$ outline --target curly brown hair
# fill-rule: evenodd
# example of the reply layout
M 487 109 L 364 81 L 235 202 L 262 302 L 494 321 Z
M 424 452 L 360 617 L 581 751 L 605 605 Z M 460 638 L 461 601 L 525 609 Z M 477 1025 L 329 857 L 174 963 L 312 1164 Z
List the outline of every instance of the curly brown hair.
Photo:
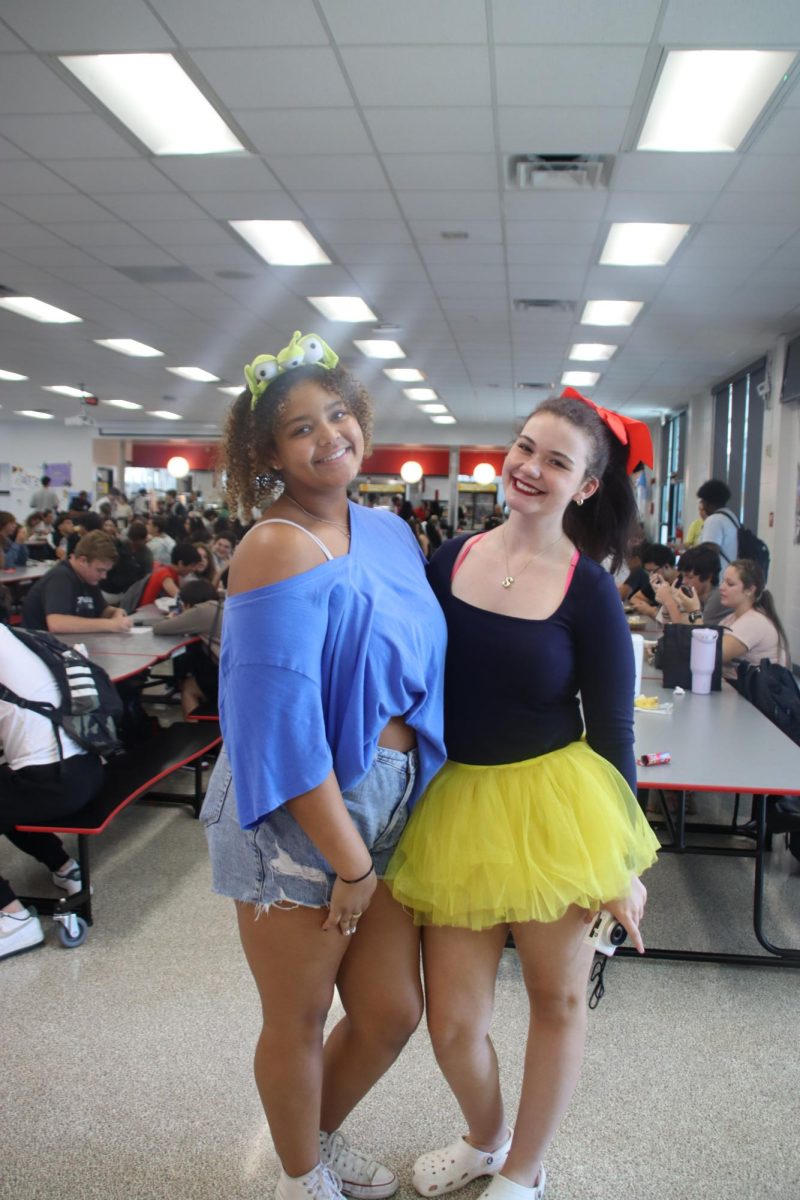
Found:
M 364 386 L 343 368 L 326 369 L 310 364 L 277 376 L 255 402 L 246 388 L 233 403 L 227 418 L 219 464 L 227 473 L 226 492 L 232 513 L 241 507 L 248 512 L 252 506 L 262 507 L 273 489 L 273 479 L 269 471 L 270 460 L 276 450 L 275 436 L 293 386 L 304 380 L 316 382 L 325 391 L 340 398 L 356 419 L 364 435 L 365 455 L 370 451 L 373 420 L 372 402 Z

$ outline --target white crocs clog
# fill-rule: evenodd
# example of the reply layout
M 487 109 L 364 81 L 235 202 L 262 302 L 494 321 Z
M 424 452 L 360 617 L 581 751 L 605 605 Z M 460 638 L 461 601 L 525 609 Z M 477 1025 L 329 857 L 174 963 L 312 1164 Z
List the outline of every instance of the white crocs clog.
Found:
M 497 1174 L 503 1167 L 509 1152 L 513 1135 L 511 1130 L 506 1140 L 493 1151 L 486 1151 L 475 1148 L 462 1137 L 447 1147 L 424 1154 L 414 1164 L 412 1175 L 413 1187 L 423 1197 L 436 1196 L 462 1188 L 478 1177 Z

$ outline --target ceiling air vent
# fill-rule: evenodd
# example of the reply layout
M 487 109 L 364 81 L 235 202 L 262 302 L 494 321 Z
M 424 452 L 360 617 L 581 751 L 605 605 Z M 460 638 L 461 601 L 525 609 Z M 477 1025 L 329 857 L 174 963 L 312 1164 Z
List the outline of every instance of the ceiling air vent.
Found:
M 515 388 L 522 390 L 545 390 L 549 391 L 553 389 L 555 385 L 552 381 L 524 381 L 515 383 Z
M 569 314 L 574 313 L 578 302 L 559 299 L 538 299 L 518 298 L 513 300 L 513 307 L 515 311 L 522 312 L 533 310 L 548 310 L 554 312 Z
M 607 187 L 613 161 L 611 156 L 576 154 L 559 155 L 541 154 L 523 154 L 508 156 L 507 187 L 513 190 L 592 190 Z
M 203 283 L 204 279 L 189 268 L 178 266 L 137 266 L 125 267 L 117 266 L 116 270 L 132 281 L 143 284 L 192 283 Z

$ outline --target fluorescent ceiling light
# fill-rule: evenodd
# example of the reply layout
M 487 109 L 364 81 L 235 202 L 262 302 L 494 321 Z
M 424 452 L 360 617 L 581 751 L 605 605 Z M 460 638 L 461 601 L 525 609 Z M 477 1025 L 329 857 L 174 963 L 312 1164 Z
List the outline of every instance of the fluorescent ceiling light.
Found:
M 600 377 L 599 373 L 584 371 L 567 371 L 562 374 L 561 381 L 562 385 L 578 387 L 582 386 L 586 387 L 595 385 Z
M 181 415 L 169 410 L 149 410 L 149 414 L 165 420 L 178 420 L 182 419 Z
M 600 258 L 600 265 L 630 265 L 634 266 L 665 265 L 669 261 L 690 227 L 684 224 L 646 223 L 614 223 L 611 228 Z
M 795 58 L 793 51 L 725 50 L 673 50 L 668 53 L 637 146 L 638 150 L 688 152 L 732 152 L 736 151 L 780 82 L 784 79 Z
M 15 410 L 16 414 L 35 419 L 45 420 L 54 419 L 53 414 L 39 410 Z
M 595 343 L 576 343 L 570 348 L 569 359 L 583 361 L 609 361 L 619 347 L 615 345 Z
M 456 423 L 456 418 L 450 415 L 439 415 L 437 416 L 431 416 L 430 419 L 433 423 L 442 424 L 452 424 Z
M 0 370 L 0 380 L 9 381 L 23 381 L 29 378 L 27 376 L 13 372 L 4 370 Z
M 447 406 L 443 404 L 435 403 L 420 404 L 420 411 L 421 411 L 427 414 L 438 414 L 447 413 Z
M 67 385 L 43 385 L 42 390 L 77 398 L 86 398 L 93 395 L 93 393 Z
M 377 339 L 370 340 L 354 340 L 354 344 L 361 353 L 370 358 L 387 359 L 406 358 L 405 353 L 396 341 Z
M 70 323 L 81 322 L 82 318 L 29 296 L 10 296 L 0 298 L 0 306 L 18 314 L 43 323 Z
M 600 326 L 628 326 L 632 324 L 643 307 L 643 302 L 633 301 L 603 300 L 593 300 L 586 303 L 581 318 L 581 323 Z
M 217 389 L 222 394 L 233 396 L 237 396 L 241 393 L 243 389 L 242 387 L 229 386 L 225 386 Z
M 188 366 L 183 367 L 166 367 L 168 371 L 188 380 L 195 382 L 219 382 L 220 378 L 198 367 Z
M 95 339 L 96 344 L 132 357 L 158 357 L 163 356 L 163 352 L 136 340 L 135 339 Z
M 233 220 L 228 223 L 270 265 L 312 265 L 327 264 L 331 261 L 301 221 L 275 220 Z
M 245 150 L 241 143 L 171 54 L 128 54 L 69 55 L 59 56 L 62 63 L 126 126 L 156 155 L 194 155 L 227 153 Z
M 422 381 L 426 378 L 423 373 L 417 369 L 413 368 L 384 368 L 383 373 L 391 380 L 395 382 L 413 382 Z
M 109 399 L 102 401 L 105 404 L 127 410 L 140 410 L 143 406 L 140 404 L 121 399 Z
M 305 298 L 325 317 L 331 321 L 355 323 L 377 321 L 377 317 L 368 306 L 363 299 L 357 296 L 324 296 Z
M 416 401 L 421 401 L 434 400 L 438 399 L 438 395 L 434 389 L 430 388 L 404 388 L 403 393 L 410 399 Z

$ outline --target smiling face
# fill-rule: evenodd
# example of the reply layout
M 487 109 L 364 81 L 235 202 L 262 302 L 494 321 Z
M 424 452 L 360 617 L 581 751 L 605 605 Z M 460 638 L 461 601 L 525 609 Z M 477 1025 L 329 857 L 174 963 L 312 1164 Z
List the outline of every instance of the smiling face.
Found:
M 228 560 L 232 553 L 232 543 L 228 538 L 222 537 L 218 537 L 212 545 L 212 549 L 219 559 L 224 560 Z
M 271 465 L 280 472 L 290 495 L 295 491 L 318 491 L 339 490 L 347 487 L 359 470 L 364 450 L 364 437 L 359 423 L 344 401 L 312 380 L 304 380 L 297 383 L 289 392 L 276 433 Z
M 562 515 L 570 503 L 578 497 L 587 498 L 597 489 L 598 481 L 586 475 L 591 446 L 588 435 L 561 417 L 549 412 L 540 412 L 530 417 L 508 453 L 502 468 L 502 478 L 508 507 L 523 514 Z

